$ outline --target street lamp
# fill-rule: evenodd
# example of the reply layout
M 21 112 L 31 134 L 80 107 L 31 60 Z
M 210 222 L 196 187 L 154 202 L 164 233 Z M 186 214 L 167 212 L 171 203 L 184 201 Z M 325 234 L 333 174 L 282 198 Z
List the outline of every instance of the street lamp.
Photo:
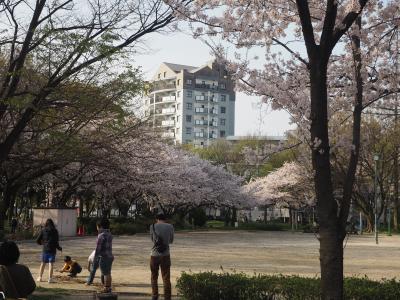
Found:
M 374 214 L 374 223 L 375 239 L 377 245 L 379 243 L 378 238 L 378 227 L 377 225 L 378 221 L 378 217 L 377 194 L 377 182 L 378 178 L 377 171 L 377 166 L 379 159 L 379 155 L 377 154 L 375 154 L 373 158 L 374 160 L 374 173 L 375 171 L 374 178 L 374 207 L 375 205 Z
M 388 236 L 389 236 L 393 235 L 391 233 L 391 212 L 392 208 L 390 204 L 388 207 Z

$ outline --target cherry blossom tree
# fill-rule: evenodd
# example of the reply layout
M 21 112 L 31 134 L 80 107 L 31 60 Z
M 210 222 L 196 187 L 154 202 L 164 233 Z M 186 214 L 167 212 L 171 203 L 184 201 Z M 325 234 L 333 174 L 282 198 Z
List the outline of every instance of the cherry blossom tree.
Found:
M 222 52 L 219 58 L 231 66 L 232 75 L 239 81 L 239 87 L 251 93 L 263 96 L 265 101 L 270 102 L 273 108 L 287 110 L 303 132 L 304 139 L 311 148 L 315 190 L 320 232 L 320 251 L 321 283 L 323 299 L 343 299 L 343 244 L 360 149 L 360 131 L 362 111 L 373 103 L 399 90 L 398 83 L 390 84 L 390 69 L 385 58 L 378 59 L 372 65 L 368 59 L 364 65 L 362 61 L 363 47 L 360 40 L 364 37 L 362 14 L 366 14 L 368 23 L 368 31 L 374 31 L 375 38 L 373 44 L 368 39 L 366 46 L 371 46 L 369 53 L 376 54 L 380 51 L 378 46 L 399 23 L 398 5 L 395 0 L 386 2 L 362 0 L 354 1 L 302 1 L 244 1 L 216 0 L 214 1 L 197 1 L 198 6 L 192 11 L 182 8 L 178 12 L 205 26 L 194 25 L 197 37 L 204 34 L 216 35 L 235 45 L 237 49 L 233 61 L 229 61 L 221 47 L 215 47 L 216 52 Z M 332 144 L 330 138 L 329 120 L 334 107 L 345 107 L 352 115 L 347 119 L 352 125 L 352 134 L 346 146 L 348 150 L 348 163 L 345 169 L 345 179 L 341 197 L 335 199 L 331 163 Z M 265 52 L 265 59 L 260 69 L 260 63 L 253 63 L 251 50 L 255 47 L 261 47 Z M 341 53 L 351 49 L 346 61 Z M 380 72 L 372 72 L 377 65 L 381 65 Z M 365 97 L 364 88 L 371 92 Z M 282 56 L 277 47 L 287 54 Z M 346 48 L 346 38 L 351 46 Z M 380 18 L 380 22 L 369 22 Z
M 312 181 L 312 176 L 306 169 L 295 162 L 287 162 L 280 168 L 268 174 L 267 176 L 254 179 L 242 188 L 253 197 L 256 205 L 275 205 L 292 208 L 300 208 L 306 206 L 312 206 L 315 202 L 315 196 L 313 192 Z
M 95 159 L 79 164 L 72 164 L 63 169 L 58 171 L 46 179 L 54 185 L 55 192 L 65 201 L 64 196 L 70 196 L 74 193 L 78 195 L 80 191 L 89 190 L 93 191 L 98 200 L 98 208 L 106 214 L 117 201 L 126 202 L 136 196 L 139 191 L 150 207 L 158 206 L 168 214 L 172 214 L 179 210 L 187 213 L 192 208 L 204 206 L 221 207 L 236 207 L 244 205 L 248 201 L 247 195 L 241 192 L 242 178 L 227 172 L 223 166 L 216 166 L 190 153 L 158 141 L 152 132 L 142 128 L 140 134 L 120 139 L 98 150 L 93 157 L 102 158 L 100 162 Z

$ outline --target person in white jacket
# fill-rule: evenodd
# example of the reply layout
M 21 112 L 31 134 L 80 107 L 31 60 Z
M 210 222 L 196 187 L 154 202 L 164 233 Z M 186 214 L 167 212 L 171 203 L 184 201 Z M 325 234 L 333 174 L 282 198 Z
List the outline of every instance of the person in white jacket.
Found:
M 95 261 L 95 251 L 94 249 L 88 258 L 88 265 L 87 267 L 90 273 L 88 278 L 87 279 L 86 285 L 90 285 L 92 284 L 95 277 L 96 272 L 99 266 L 99 259 L 96 259 Z M 104 283 L 104 276 L 101 276 L 101 281 L 103 285 Z

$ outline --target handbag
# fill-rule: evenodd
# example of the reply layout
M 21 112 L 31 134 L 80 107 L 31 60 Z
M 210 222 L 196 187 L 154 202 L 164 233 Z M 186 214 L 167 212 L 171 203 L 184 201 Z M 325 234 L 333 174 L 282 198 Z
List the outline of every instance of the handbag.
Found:
M 8 271 L 6 266 L 0 265 L 0 289 L 2 292 L 0 295 L 0 299 L 9 299 L 9 300 L 16 299 L 19 297 L 18 293 L 14 283 Z
M 164 242 L 162 238 L 156 233 L 155 228 L 155 224 L 153 224 L 152 227 L 153 227 L 154 243 L 153 249 L 157 251 L 158 253 L 162 253 L 166 251 L 168 248 L 168 247 Z

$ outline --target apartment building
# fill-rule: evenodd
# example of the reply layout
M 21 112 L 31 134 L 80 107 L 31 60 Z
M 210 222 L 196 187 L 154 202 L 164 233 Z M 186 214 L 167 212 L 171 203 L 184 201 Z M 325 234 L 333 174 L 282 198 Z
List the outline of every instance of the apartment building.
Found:
M 146 115 L 153 127 L 159 129 L 164 138 L 173 139 L 176 143 L 187 144 L 192 144 L 198 147 L 203 147 L 211 144 L 213 140 L 234 135 L 235 109 L 235 99 L 234 84 L 227 74 L 226 68 L 212 61 L 200 67 L 197 67 L 167 63 L 162 63 L 152 80 L 149 96 L 145 100 Z

